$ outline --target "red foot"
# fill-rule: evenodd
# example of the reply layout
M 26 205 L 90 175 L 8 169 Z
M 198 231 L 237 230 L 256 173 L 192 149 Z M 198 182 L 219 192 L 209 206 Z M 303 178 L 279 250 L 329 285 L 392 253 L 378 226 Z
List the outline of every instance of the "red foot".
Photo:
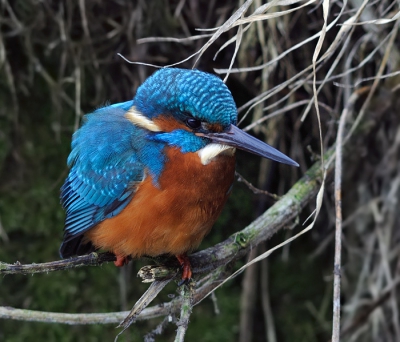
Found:
M 114 262 L 115 266 L 117 267 L 121 267 L 129 263 L 129 257 L 125 257 L 118 255 L 116 255 L 117 260 L 115 261 Z
M 192 277 L 192 273 L 190 261 L 187 255 L 185 254 L 181 254 L 183 255 L 177 255 L 176 257 L 182 267 L 182 279 L 179 285 L 186 284 L 189 282 Z

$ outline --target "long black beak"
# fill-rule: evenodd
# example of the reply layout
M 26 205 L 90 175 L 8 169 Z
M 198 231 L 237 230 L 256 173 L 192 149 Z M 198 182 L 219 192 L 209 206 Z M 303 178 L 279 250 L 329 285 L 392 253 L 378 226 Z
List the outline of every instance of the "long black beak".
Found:
M 206 137 L 215 143 L 223 144 L 227 145 L 252 153 L 262 157 L 270 159 L 278 162 L 298 167 L 300 165 L 276 149 L 269 145 L 246 133 L 237 127 L 233 125 L 231 125 L 228 131 L 219 133 L 197 133 L 197 135 Z

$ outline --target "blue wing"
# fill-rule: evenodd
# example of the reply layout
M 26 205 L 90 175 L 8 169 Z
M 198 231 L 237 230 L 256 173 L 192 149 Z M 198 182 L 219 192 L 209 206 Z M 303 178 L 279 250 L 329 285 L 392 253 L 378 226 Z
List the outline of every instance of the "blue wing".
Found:
M 140 152 L 141 144 L 136 142 L 144 141 L 143 137 L 145 133 L 127 120 L 124 115 L 132 105 L 132 100 L 119 104 L 113 105 L 99 109 L 85 117 L 85 124 L 73 135 L 72 150 L 67 162 L 71 168 L 69 175 L 61 189 L 61 200 L 66 212 L 65 228 L 63 242 L 60 248 L 60 256 L 68 257 L 81 252 L 87 252 L 88 248 L 81 248 L 82 234 L 86 231 L 105 219 L 116 215 L 124 209 L 131 199 L 135 191 L 135 183 L 142 181 L 145 176 L 145 166 L 140 160 Z

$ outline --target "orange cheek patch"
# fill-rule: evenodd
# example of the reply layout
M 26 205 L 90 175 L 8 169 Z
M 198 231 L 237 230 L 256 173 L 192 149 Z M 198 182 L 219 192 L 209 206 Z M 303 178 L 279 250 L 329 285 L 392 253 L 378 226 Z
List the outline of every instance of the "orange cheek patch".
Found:
M 172 116 L 168 116 L 160 115 L 158 117 L 153 119 L 152 121 L 164 132 L 170 132 L 177 129 L 183 129 L 187 131 L 191 130 L 184 124 L 175 120 Z

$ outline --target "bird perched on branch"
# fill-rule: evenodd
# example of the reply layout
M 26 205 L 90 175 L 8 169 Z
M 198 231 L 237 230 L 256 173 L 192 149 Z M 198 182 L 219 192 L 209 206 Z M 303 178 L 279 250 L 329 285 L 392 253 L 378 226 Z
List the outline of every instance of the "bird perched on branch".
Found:
M 187 253 L 197 247 L 216 221 L 230 193 L 234 177 L 236 148 L 286 164 L 298 166 L 294 161 L 272 147 L 249 135 L 237 127 L 237 110 L 230 91 L 218 77 L 201 71 L 170 68 L 157 71 L 140 86 L 133 100 L 104 107 L 86 115 L 82 127 L 73 134 L 72 149 L 68 161 L 70 172 L 61 189 L 61 199 L 66 212 L 66 216 L 63 241 L 60 248 L 60 254 L 63 258 L 84 254 L 97 249 L 104 249 L 116 254 L 115 266 L 123 266 L 131 257 L 154 256 L 165 254 L 175 255 L 183 268 L 182 281 L 187 281 L 193 276 Z

